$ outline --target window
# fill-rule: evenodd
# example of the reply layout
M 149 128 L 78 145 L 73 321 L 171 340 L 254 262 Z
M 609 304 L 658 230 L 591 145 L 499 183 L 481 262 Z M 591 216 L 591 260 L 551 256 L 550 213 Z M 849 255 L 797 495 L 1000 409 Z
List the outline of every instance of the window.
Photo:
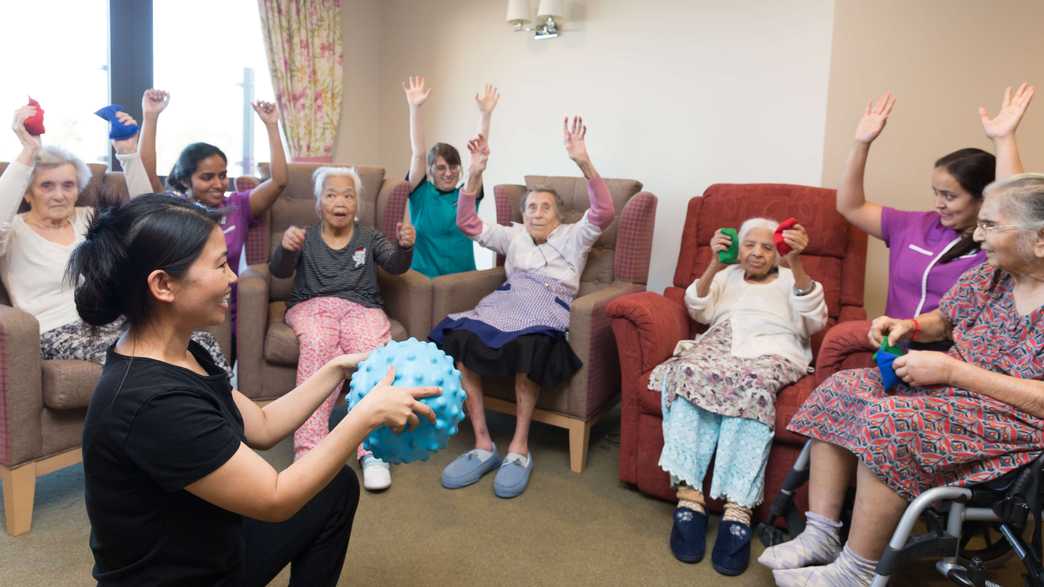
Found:
M 20 144 L 10 129 L 14 110 L 26 104 L 29 96 L 37 100 L 45 111 L 43 144 L 64 147 L 85 161 L 107 163 L 109 159 L 108 123 L 92 113 L 109 103 L 108 55 L 109 49 L 109 17 L 108 0 L 37 0 L 33 2 L 4 2 L 3 26 L 0 35 L 0 54 L 5 54 L 4 83 L 0 85 L 0 101 L 3 124 L 0 130 L 0 160 L 12 160 L 20 150 Z
M 182 149 L 192 142 L 207 142 L 223 150 L 228 158 L 230 176 L 256 175 L 256 162 L 269 160 L 268 142 L 264 126 L 248 104 L 254 99 L 275 101 L 262 35 L 257 0 L 154 0 L 154 87 L 171 92 L 171 103 L 161 116 L 157 139 L 157 171 L 162 175 L 168 174 Z

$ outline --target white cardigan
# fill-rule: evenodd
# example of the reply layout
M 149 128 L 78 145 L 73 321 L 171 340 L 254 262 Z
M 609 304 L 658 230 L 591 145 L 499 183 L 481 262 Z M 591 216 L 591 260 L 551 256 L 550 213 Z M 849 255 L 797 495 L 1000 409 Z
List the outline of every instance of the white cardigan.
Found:
M 0 178 L 0 278 L 10 297 L 13 306 L 31 314 L 38 320 L 41 333 L 75 322 L 79 319 L 74 300 L 74 289 L 64 280 L 66 267 L 73 251 L 83 241 L 94 211 L 91 207 L 75 207 L 72 222 L 76 236 L 71 244 L 63 245 L 49 241 L 38 234 L 24 221 L 24 214 L 17 214 L 17 210 L 29 186 L 33 168 L 12 160 Z M 135 154 L 118 154 L 125 171 L 124 176 L 131 197 L 151 192 L 151 186 L 140 158 Z
M 752 358 L 764 355 L 780 355 L 803 368 L 807 368 L 812 359 L 810 337 L 827 325 L 828 315 L 822 285 L 816 282 L 813 291 L 803 296 L 794 295 L 794 277 L 790 269 L 780 267 L 777 279 L 767 284 L 747 283 L 744 278 L 744 270 L 738 265 L 731 265 L 714 276 L 707 297 L 697 296 L 699 278 L 686 289 L 685 302 L 691 317 L 698 322 L 712 326 L 729 319 L 732 327 L 732 356 L 744 358 Z

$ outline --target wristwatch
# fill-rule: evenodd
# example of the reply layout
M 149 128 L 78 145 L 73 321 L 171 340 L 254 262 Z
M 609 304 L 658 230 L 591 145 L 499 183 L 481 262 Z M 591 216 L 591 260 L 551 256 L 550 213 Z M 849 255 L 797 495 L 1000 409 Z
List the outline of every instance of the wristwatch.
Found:
M 793 290 L 794 294 L 799 297 L 807 295 L 815 289 L 816 283 L 813 279 L 807 289 L 799 289 L 795 283 Z

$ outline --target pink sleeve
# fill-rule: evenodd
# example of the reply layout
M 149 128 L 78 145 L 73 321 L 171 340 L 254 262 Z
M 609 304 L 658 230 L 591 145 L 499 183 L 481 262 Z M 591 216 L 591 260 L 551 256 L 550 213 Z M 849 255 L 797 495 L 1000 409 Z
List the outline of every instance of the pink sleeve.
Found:
M 468 193 L 461 189 L 458 199 L 456 223 L 459 229 L 466 235 L 470 237 L 476 237 L 482 232 L 483 224 L 476 212 L 476 194 Z
M 590 208 L 588 217 L 592 224 L 603 230 L 607 229 L 614 219 L 615 211 L 614 204 L 610 192 L 606 183 L 600 176 L 596 175 L 588 180 L 588 188 L 590 203 Z

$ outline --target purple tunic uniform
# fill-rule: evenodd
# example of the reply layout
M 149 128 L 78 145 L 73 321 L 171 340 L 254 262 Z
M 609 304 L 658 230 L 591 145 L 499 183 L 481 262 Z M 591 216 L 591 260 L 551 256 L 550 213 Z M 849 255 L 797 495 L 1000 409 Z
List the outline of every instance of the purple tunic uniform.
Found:
M 894 318 L 907 319 L 937 308 L 942 297 L 968 269 L 982 264 L 986 259 L 985 253 L 977 250 L 941 264 L 938 260 L 961 240 L 961 233 L 942 225 L 937 212 L 912 212 L 886 207 L 882 211 L 881 221 L 883 240 L 889 248 L 889 284 L 885 314 Z

